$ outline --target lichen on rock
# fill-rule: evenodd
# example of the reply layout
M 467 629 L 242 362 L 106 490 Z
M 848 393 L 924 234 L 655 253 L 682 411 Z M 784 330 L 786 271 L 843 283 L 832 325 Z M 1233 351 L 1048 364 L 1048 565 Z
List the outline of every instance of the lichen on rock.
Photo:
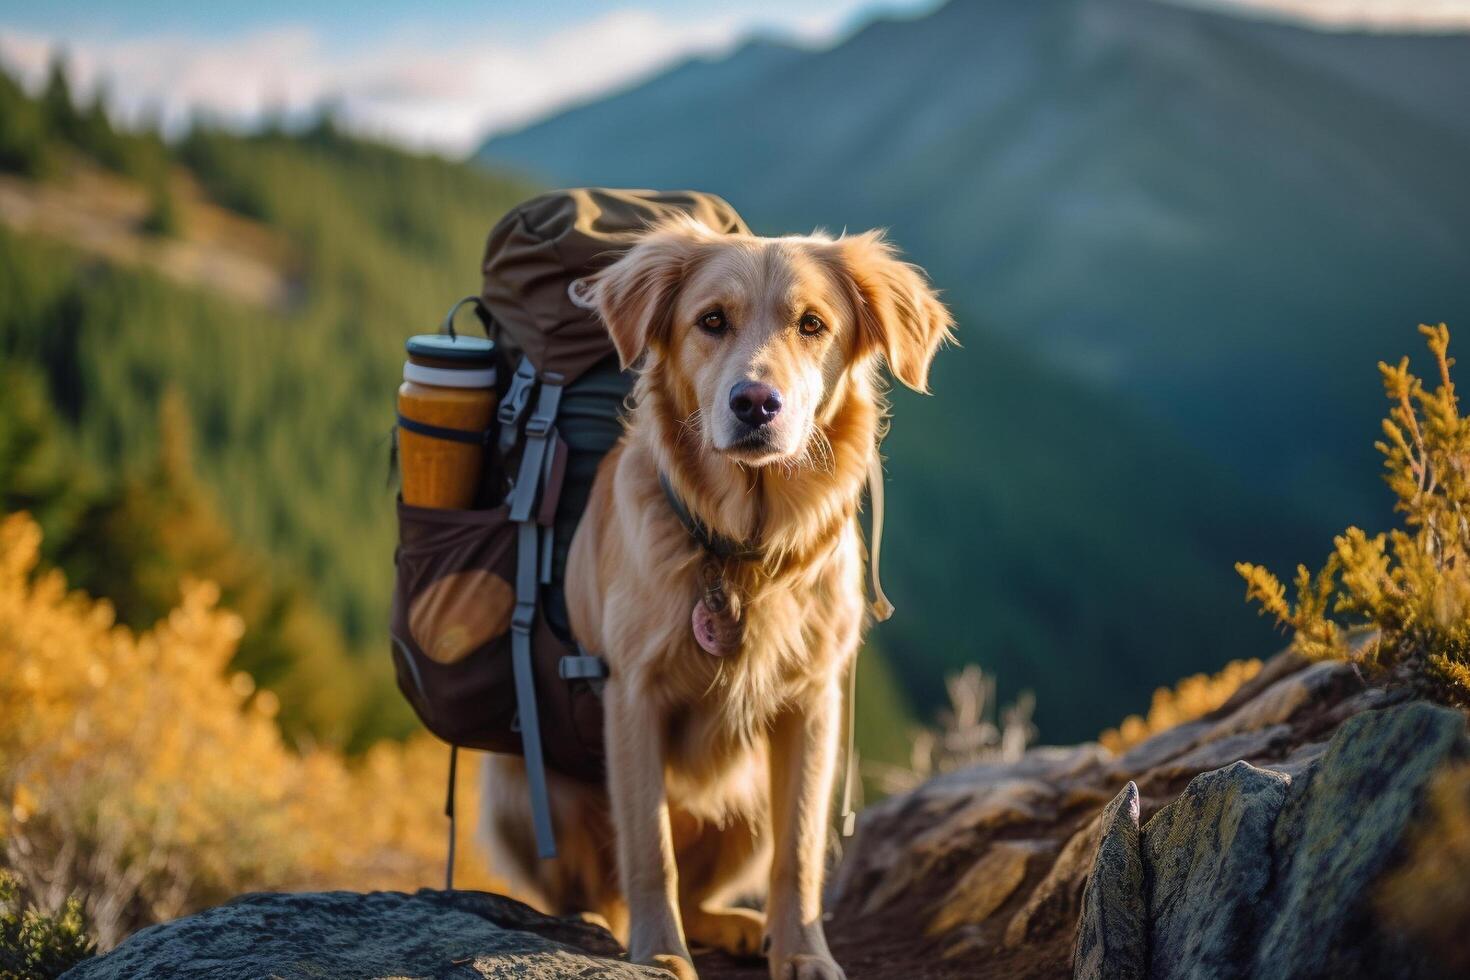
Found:
M 227 904 L 140 931 L 106 955 L 85 962 L 66 974 L 66 980 L 119 980 L 158 976 L 277 977 L 286 980 L 327 977 L 518 978 L 533 980 L 574 976 L 595 980 L 655 980 L 668 974 L 620 960 L 618 944 L 604 931 L 578 920 L 544 917 L 511 899 L 475 892 L 422 892 L 412 895 L 397 892 L 349 893 L 250 894 Z
M 1074 951 L 1075 974 L 1081 980 L 1134 980 L 1146 976 L 1147 922 L 1139 823 L 1140 801 L 1137 785 L 1130 781 L 1102 813 L 1100 838 L 1093 868 L 1085 886 Z

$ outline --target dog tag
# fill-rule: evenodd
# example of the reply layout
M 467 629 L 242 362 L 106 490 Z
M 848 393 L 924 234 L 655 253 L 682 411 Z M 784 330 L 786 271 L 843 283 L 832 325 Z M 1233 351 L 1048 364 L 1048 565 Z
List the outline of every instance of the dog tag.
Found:
M 732 596 L 727 590 L 722 565 L 711 557 L 703 563 L 700 573 L 704 594 L 694 605 L 691 622 L 695 637 L 701 648 L 711 655 L 722 657 L 732 654 L 740 648 L 743 636 L 742 605 L 738 596 Z
M 694 604 L 692 615 L 692 628 L 697 642 L 704 651 L 714 656 L 721 657 L 731 652 L 721 641 L 720 632 L 717 628 L 715 615 L 708 608 L 705 602 L 701 599 Z

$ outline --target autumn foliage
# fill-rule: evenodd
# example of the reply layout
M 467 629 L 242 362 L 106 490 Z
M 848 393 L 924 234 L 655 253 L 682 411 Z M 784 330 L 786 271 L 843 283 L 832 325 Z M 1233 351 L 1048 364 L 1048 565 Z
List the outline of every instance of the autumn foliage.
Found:
M 1448 356 L 1449 332 L 1444 324 L 1421 327 L 1436 366 L 1433 390 L 1410 371 L 1407 356 L 1396 365 L 1379 364 L 1391 408 L 1376 446 L 1384 458 L 1385 479 L 1394 494 L 1406 528 L 1372 535 L 1354 526 L 1335 538 L 1333 551 L 1315 576 L 1303 565 L 1296 570 L 1294 603 L 1288 600 L 1285 585 L 1263 567 L 1243 562 L 1236 567 L 1247 583 L 1247 597 L 1294 632 L 1294 647 L 1312 658 L 1352 658 L 1366 666 L 1387 669 L 1451 703 L 1470 705 L 1470 417 L 1462 416 Z M 1373 630 L 1369 643 L 1349 644 L 1349 634 L 1357 627 Z
M 0 845 L 28 900 L 43 910 L 58 910 L 77 894 L 104 948 L 141 925 L 171 918 L 250 890 L 306 888 L 414 888 L 442 882 L 446 822 L 442 814 L 448 750 L 430 738 L 381 743 L 351 762 L 332 749 L 288 746 L 275 722 L 278 700 L 229 665 L 242 631 L 240 618 L 217 607 L 218 589 L 208 582 L 185 582 L 178 606 L 150 630 L 136 633 L 115 623 L 111 605 L 67 589 L 60 572 L 38 570 L 41 530 L 28 516 L 19 513 L 0 520 L 0 782 Z M 474 794 L 462 779 L 460 884 L 491 887 L 483 861 L 468 853 Z

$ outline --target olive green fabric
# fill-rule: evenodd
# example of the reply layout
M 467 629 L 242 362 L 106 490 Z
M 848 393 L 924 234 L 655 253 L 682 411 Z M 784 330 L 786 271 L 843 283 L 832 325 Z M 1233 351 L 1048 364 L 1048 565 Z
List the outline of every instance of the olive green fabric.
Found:
M 701 192 L 583 188 L 548 192 L 513 209 L 491 230 L 483 262 L 483 301 L 493 321 L 496 339 L 510 352 L 525 353 L 541 373 L 556 372 L 567 385 L 614 351 L 609 337 L 597 314 L 572 304 L 567 291 L 569 283 L 613 263 L 648 226 L 669 218 L 687 214 L 724 233 L 748 233 L 748 228 L 732 207 L 719 197 Z
M 563 640 L 572 640 L 563 587 L 571 541 L 587 504 L 599 464 L 623 433 L 622 408 L 632 388 L 632 372 L 621 372 L 616 354 L 611 354 L 594 365 L 564 391 L 558 413 L 557 429 L 568 448 L 567 465 L 555 516 L 552 583 L 544 592 L 546 617 L 550 626 Z

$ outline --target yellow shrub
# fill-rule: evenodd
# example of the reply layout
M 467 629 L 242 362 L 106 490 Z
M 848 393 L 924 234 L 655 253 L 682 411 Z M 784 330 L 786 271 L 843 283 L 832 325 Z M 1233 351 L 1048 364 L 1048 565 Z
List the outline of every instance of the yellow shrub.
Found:
M 1470 417 L 1461 416 L 1450 369 L 1455 361 L 1448 357 L 1449 331 L 1443 323 L 1436 327 L 1421 326 L 1437 368 L 1437 386 L 1431 392 L 1409 371 L 1407 356 L 1395 366 L 1379 365 L 1391 409 L 1383 424 L 1384 439 L 1374 444 L 1384 457 L 1386 481 L 1394 493 L 1407 529 L 1371 536 L 1354 526 L 1334 539 L 1334 549 L 1321 571 L 1313 576 L 1304 565 L 1297 568 L 1295 605 L 1287 600 L 1285 586 L 1267 570 L 1245 562 L 1235 566 L 1247 582 L 1246 597 L 1259 603 L 1262 611 L 1295 630 L 1294 646 L 1308 657 L 1356 658 L 1365 663 L 1400 669 L 1405 676 L 1451 702 L 1470 705 Z M 1339 614 L 1349 625 L 1376 629 L 1375 638 L 1354 652 Z
M 238 617 L 216 608 L 217 590 L 209 583 L 185 582 L 180 605 L 150 631 L 137 634 L 115 624 L 110 605 L 67 590 L 59 572 L 37 570 L 41 531 L 27 515 L 13 515 L 0 522 L 0 843 L 28 893 L 44 908 L 59 909 L 70 892 L 80 893 L 104 947 L 142 924 L 170 918 L 248 890 L 316 887 L 409 888 L 441 884 L 446 822 L 442 814 L 448 749 L 426 736 L 406 743 L 380 743 L 356 761 L 322 749 L 293 750 L 284 743 L 274 719 L 277 699 L 228 667 L 242 630 Z M 483 861 L 463 851 L 460 884 L 490 886 Z M 468 778 L 462 780 L 460 834 L 467 845 L 474 818 Z
M 1254 677 L 1262 667 L 1260 660 L 1231 661 L 1215 675 L 1199 674 L 1184 678 L 1173 689 L 1161 688 L 1155 690 L 1147 717 L 1132 715 L 1124 719 L 1118 728 L 1105 730 L 1099 737 L 1100 743 L 1115 753 L 1123 752 L 1152 735 L 1186 722 L 1195 720 L 1220 707 L 1247 681 Z

